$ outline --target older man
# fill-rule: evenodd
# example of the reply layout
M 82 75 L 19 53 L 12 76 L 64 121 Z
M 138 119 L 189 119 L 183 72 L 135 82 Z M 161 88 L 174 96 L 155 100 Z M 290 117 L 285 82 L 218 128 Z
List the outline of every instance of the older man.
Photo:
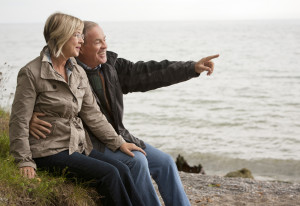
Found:
M 146 155 L 138 151 L 134 151 L 134 148 L 128 148 L 127 155 L 121 151 L 113 152 L 97 139 L 89 132 L 94 148 L 109 156 L 125 163 L 130 169 L 137 188 L 146 204 L 150 206 L 161 205 L 151 181 L 151 176 L 156 181 L 161 195 L 164 201 L 166 206 L 185 206 L 190 205 L 189 201 L 185 193 L 175 164 L 171 156 L 163 152 L 135 137 L 123 126 L 123 94 L 140 91 L 146 91 L 166 86 L 185 81 L 197 76 L 204 71 L 207 71 L 207 75 L 212 74 L 214 67 L 212 60 L 220 55 L 215 55 L 203 58 L 197 62 L 177 62 L 165 60 L 160 62 L 153 61 L 145 62 L 140 61 L 136 63 L 118 57 L 116 53 L 107 51 L 106 37 L 103 31 L 99 25 L 93 22 L 86 21 L 83 33 L 85 37 L 85 41 L 81 48 L 80 54 L 77 59 L 78 63 L 85 69 L 98 104 L 101 110 L 117 132 L 128 142 L 133 143 L 139 147 L 144 149 Z M 38 119 L 37 116 L 44 114 L 36 114 L 33 118 L 31 124 L 31 133 L 36 136 L 46 137 L 41 131 L 50 132 L 46 127 L 51 125 Z

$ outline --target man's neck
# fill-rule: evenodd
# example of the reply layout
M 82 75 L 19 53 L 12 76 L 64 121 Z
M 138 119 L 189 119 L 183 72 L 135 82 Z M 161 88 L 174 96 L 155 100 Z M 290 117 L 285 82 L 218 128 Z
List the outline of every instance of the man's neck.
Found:
M 97 63 L 97 65 L 89 64 L 91 63 L 82 56 L 80 55 L 77 57 L 75 58 L 80 61 L 82 63 L 88 67 L 92 69 L 96 68 L 98 65 Z
M 84 68 L 84 69 L 93 70 L 98 68 L 98 66 L 102 67 L 101 66 L 101 63 L 100 65 L 96 65 L 97 66 L 92 67 L 84 62 L 83 60 L 82 62 L 82 59 L 77 57 L 76 59 L 78 64 Z

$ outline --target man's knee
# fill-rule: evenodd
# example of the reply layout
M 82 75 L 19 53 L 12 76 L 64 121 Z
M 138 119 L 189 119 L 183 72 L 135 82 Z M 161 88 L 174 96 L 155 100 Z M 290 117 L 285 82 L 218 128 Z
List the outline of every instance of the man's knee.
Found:
M 176 166 L 176 165 L 171 155 L 165 153 L 162 159 L 162 166 L 166 168 L 170 168 L 170 167 L 172 168 Z
M 131 169 L 136 169 L 148 171 L 148 166 L 149 168 L 147 159 L 145 156 L 145 155 L 140 152 L 135 152 L 135 156 L 132 158 L 131 163 Z

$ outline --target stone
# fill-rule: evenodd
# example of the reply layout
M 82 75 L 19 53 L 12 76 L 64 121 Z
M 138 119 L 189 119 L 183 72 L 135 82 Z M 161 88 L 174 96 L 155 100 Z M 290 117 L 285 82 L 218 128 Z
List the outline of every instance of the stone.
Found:
M 241 170 L 230 172 L 225 175 L 225 177 L 234 177 L 249 178 L 254 179 L 250 170 L 246 168 L 242 168 Z

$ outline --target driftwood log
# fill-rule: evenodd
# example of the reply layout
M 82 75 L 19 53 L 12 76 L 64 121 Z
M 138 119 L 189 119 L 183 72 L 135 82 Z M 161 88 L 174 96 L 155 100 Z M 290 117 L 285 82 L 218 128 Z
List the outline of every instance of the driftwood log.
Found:
M 190 166 L 184 158 L 184 157 L 179 154 L 176 159 L 176 164 L 179 171 L 181 171 L 189 173 L 196 173 L 205 174 L 204 170 L 201 164 L 200 164 L 197 166 Z

